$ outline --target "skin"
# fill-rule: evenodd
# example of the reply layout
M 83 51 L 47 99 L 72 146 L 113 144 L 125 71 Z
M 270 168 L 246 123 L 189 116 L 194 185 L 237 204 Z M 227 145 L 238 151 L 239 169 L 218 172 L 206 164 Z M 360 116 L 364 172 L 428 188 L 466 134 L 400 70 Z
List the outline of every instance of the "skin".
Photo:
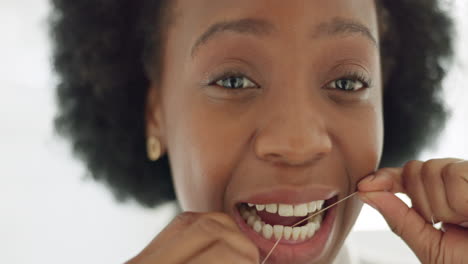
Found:
M 360 182 L 358 186 L 362 200 L 376 209 L 383 215 L 393 232 L 402 238 L 413 251 L 422 263 L 465 263 L 468 258 L 467 247 L 468 249 L 468 161 L 460 159 L 448 158 L 444 159 L 434 159 L 424 162 L 415 160 L 408 162 L 401 168 L 383 168 Z M 409 207 L 393 194 L 395 193 L 406 193 L 411 199 L 413 208 Z M 433 228 L 433 222 L 443 222 L 440 230 Z
M 236 200 L 247 195 L 276 188 L 280 186 L 303 191 L 307 187 L 324 186 L 337 190 L 341 198 L 355 190 L 358 180 L 376 169 L 381 155 L 383 138 L 379 51 L 375 43 L 361 33 L 313 37 L 315 27 L 324 23 L 329 23 L 336 17 L 358 21 L 367 27 L 373 36 L 378 36 L 378 25 L 373 1 L 269 1 L 198 1 L 180 0 L 174 7 L 175 20 L 168 33 L 162 81 L 160 87 L 153 87 L 154 127 L 148 129 L 162 139 L 169 154 L 178 200 L 184 211 L 208 212 L 218 211 L 230 214 Z M 226 32 L 214 36 L 191 53 L 196 40 L 213 23 L 246 18 L 265 19 L 277 29 L 263 36 Z M 335 232 L 320 262 L 328 262 L 335 254 L 355 221 L 362 204 L 354 198 L 340 208 L 335 224 Z M 221 87 L 204 85 L 206 78 L 231 70 L 240 71 L 261 87 L 230 94 Z M 330 82 L 342 78 L 349 72 L 356 72 L 373 80 L 374 87 L 356 92 L 345 92 L 329 88 Z M 309 257 L 291 255 L 286 258 L 298 264 Z
M 161 77 L 161 81 L 153 84 L 148 94 L 147 115 L 147 135 L 159 138 L 169 156 L 177 197 L 183 211 L 199 212 L 182 214 L 161 233 L 145 250 L 129 263 L 184 263 L 190 259 L 193 263 L 215 263 L 221 259 L 235 263 L 256 263 L 266 253 L 257 251 L 255 245 L 242 234 L 232 219 L 237 202 L 259 192 L 286 189 L 304 193 L 313 188 L 333 189 L 340 199 L 355 191 L 360 180 L 376 170 L 382 153 L 383 134 L 381 70 L 378 43 L 378 22 L 373 0 L 345 0 L 317 1 L 247 0 L 180 0 L 174 3 L 171 24 L 167 32 Z M 319 258 L 312 259 L 306 254 L 292 253 L 274 257 L 270 263 L 331 263 L 359 214 L 363 202 L 356 197 L 339 205 L 332 235 Z M 199 39 L 210 26 L 216 23 L 243 19 L 262 20 L 269 22 L 270 27 L 247 32 L 226 31 L 217 33 L 201 41 Z M 230 71 L 240 73 L 254 83 L 254 86 L 233 92 L 211 82 L 222 79 L 220 75 Z M 351 71 L 373 81 L 371 87 L 351 92 L 340 91 L 332 85 L 334 81 L 345 78 Z M 367 28 L 369 34 L 348 31 L 335 34 L 325 34 L 321 29 L 337 20 L 355 21 Z M 381 185 L 369 184 L 369 192 L 381 191 Z M 373 197 L 361 195 L 361 199 L 376 206 Z

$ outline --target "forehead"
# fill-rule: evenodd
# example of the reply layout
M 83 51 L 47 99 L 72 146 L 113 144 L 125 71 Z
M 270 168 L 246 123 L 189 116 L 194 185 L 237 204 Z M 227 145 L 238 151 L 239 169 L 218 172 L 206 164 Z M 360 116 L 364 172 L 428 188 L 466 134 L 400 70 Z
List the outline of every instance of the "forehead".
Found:
M 287 0 L 202 0 L 177 0 L 174 4 L 173 9 L 175 17 L 175 24 L 180 27 L 181 26 L 190 31 L 186 33 L 196 34 L 204 31 L 212 25 L 221 21 L 232 21 L 242 19 L 261 19 L 269 22 L 277 28 L 279 32 L 289 32 L 298 33 L 311 27 L 328 22 L 333 19 L 339 18 L 352 20 L 369 28 L 370 32 L 373 36 L 378 36 L 378 29 L 375 4 L 374 0 Z
M 258 37 L 264 36 L 288 46 L 301 43 L 305 47 L 318 37 L 324 37 L 326 32 L 333 32 L 329 36 L 341 36 L 352 35 L 359 36 L 378 50 L 378 21 L 375 0 L 242 0 L 176 0 L 171 7 L 171 27 L 169 31 L 169 39 L 173 42 L 168 46 L 176 49 L 175 53 L 186 58 L 193 57 L 198 48 L 208 40 L 221 35 L 216 33 L 230 32 L 245 33 Z M 256 27 L 249 23 L 245 24 L 244 21 L 261 21 L 263 25 L 268 25 L 268 27 Z M 221 26 L 225 23 L 231 23 L 242 22 L 233 26 Z

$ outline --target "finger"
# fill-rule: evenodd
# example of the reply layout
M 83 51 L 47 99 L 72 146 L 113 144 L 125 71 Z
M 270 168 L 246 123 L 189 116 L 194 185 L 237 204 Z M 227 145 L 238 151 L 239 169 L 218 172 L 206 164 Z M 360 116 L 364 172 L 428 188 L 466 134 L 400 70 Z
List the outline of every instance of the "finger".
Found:
M 125 263 L 127 264 L 140 263 L 160 247 L 164 243 L 173 238 L 180 232 L 185 229 L 189 226 L 199 217 L 200 213 L 189 212 L 185 212 L 178 215 L 151 241 L 146 248 L 143 249 L 140 253 L 130 260 Z
M 177 215 L 151 242 L 139 255 L 144 255 L 148 252 L 152 252 L 156 249 L 160 248 L 164 244 L 173 239 L 183 230 L 187 229 L 187 227 L 191 225 L 201 217 L 202 217 L 202 213 L 190 212 L 184 212 L 184 213 Z M 236 224 L 225 217 L 220 213 L 211 213 L 209 217 L 212 217 L 220 222 L 225 224 L 227 228 L 229 228 L 234 231 L 239 229 Z
M 424 163 L 420 161 L 414 160 L 405 164 L 403 171 L 403 184 L 404 188 L 412 203 L 412 208 L 414 208 L 428 223 L 432 223 L 432 212 L 427 194 L 422 179 L 423 169 L 426 174 L 431 168 L 431 163 L 429 162 Z
M 185 230 L 179 233 L 173 238 L 163 244 L 159 248 L 152 252 L 150 256 L 145 259 L 146 263 L 151 263 L 156 260 L 160 263 L 183 263 L 196 256 L 211 244 L 222 242 L 227 244 L 238 251 L 247 258 L 255 259 L 259 258 L 258 250 L 254 244 L 238 230 L 234 231 L 232 229 L 231 219 L 227 215 L 221 214 L 203 214 Z M 175 251 L 174 248 L 181 249 Z M 230 224 L 226 225 L 227 221 Z
M 366 203 L 378 210 L 383 216 L 393 232 L 402 238 L 419 258 L 422 263 L 430 263 L 430 260 L 436 257 L 438 253 L 439 247 L 438 245 L 442 238 L 442 232 L 435 229 L 422 218 L 414 209 L 410 208 L 396 196 L 389 192 L 370 192 L 366 193 L 359 193 L 361 199 Z
M 455 224 L 459 224 L 463 222 L 468 222 L 468 161 L 460 161 L 458 162 L 452 163 L 446 166 L 442 172 L 442 180 L 444 183 L 447 191 L 446 195 L 448 206 L 460 219 L 453 219 L 453 221 L 446 221 Z
M 442 263 L 467 263 L 468 256 L 467 252 L 468 246 L 468 229 L 466 229 L 457 225 L 449 224 L 443 224 L 443 229 L 445 230 L 444 235 L 443 244 L 444 242 L 444 247 L 448 249 L 449 254 L 444 255 L 450 258 Z
M 141 259 L 145 259 L 147 255 L 151 255 L 155 251 L 162 246 L 162 244 L 174 238 L 180 232 L 185 229 L 189 226 L 199 217 L 200 213 L 189 212 L 185 212 L 178 215 L 151 241 L 146 248 L 145 248 L 136 256 L 132 259 L 127 262 L 127 264 L 134 263 L 139 263 Z
M 404 192 L 402 184 L 402 168 L 382 168 L 377 171 L 373 174 L 365 178 L 359 182 L 358 186 L 358 190 L 362 192 L 389 191 L 395 193 L 400 192 Z
M 426 190 L 428 201 L 432 212 L 431 214 L 435 219 L 434 221 L 452 222 L 455 218 L 459 218 L 454 210 L 449 205 L 447 197 L 447 192 L 451 192 L 454 190 L 449 188 L 444 182 L 443 177 L 450 183 L 454 181 L 457 182 L 456 176 L 451 176 L 453 175 L 443 168 L 448 168 L 449 164 L 460 161 L 460 159 L 436 159 L 425 162 L 421 171 L 423 184 Z
M 217 263 L 230 264 L 259 264 L 259 259 L 248 258 L 235 249 L 231 247 L 227 244 L 222 241 L 218 243 L 214 243 L 205 249 L 200 253 L 196 256 L 191 259 L 186 263 L 191 264 L 208 264 L 213 263 L 213 264 Z

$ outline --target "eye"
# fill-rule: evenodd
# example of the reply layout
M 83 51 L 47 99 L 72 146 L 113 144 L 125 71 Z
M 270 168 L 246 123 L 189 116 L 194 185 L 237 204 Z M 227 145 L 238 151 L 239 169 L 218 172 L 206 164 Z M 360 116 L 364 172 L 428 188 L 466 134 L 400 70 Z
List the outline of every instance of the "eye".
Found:
M 221 87 L 223 87 L 227 89 L 236 90 L 240 89 L 253 88 L 257 87 L 257 85 L 251 81 L 251 80 L 244 76 L 226 76 L 228 77 L 223 77 L 215 82 L 215 84 Z
M 345 92 L 357 92 L 364 89 L 373 87 L 372 80 L 366 75 L 362 73 L 356 72 L 349 72 L 339 79 L 337 79 L 333 81 L 327 85 L 329 89 L 334 89 Z
M 342 78 L 331 82 L 330 87 L 334 89 L 337 89 L 342 90 L 347 92 L 352 91 L 357 91 L 367 87 L 367 85 L 362 81 L 356 79 L 346 78 Z

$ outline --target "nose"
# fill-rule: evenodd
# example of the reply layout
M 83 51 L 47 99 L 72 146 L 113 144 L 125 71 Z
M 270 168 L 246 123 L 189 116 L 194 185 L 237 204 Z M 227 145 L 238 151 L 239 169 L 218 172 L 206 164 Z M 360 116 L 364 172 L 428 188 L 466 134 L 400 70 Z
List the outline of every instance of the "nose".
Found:
M 332 142 L 329 134 L 326 129 L 324 117 L 320 115 L 319 111 L 315 108 L 308 106 L 303 106 L 299 103 L 289 105 L 289 107 L 285 106 L 283 101 L 283 107 L 271 112 L 269 116 L 272 117 L 264 125 L 257 130 L 254 145 L 256 156 L 260 159 L 275 164 L 294 166 L 302 166 L 316 162 L 329 154 L 332 149 Z

